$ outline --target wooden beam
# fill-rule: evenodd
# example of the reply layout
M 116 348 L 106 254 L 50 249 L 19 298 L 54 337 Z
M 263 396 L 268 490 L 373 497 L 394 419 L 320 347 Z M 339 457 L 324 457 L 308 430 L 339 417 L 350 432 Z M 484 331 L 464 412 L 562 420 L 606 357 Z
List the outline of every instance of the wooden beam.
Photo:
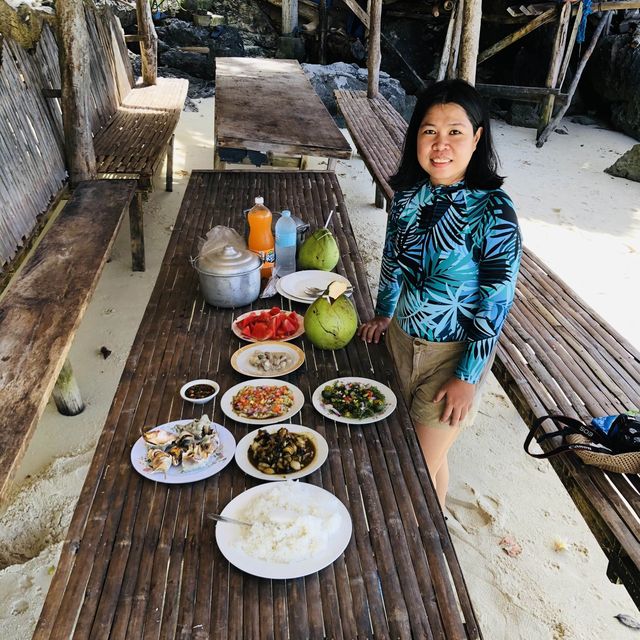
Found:
M 545 86 L 549 88 L 555 88 L 558 80 L 561 64 L 565 49 L 571 11 L 571 5 L 568 3 L 564 3 L 561 8 L 555 37 L 552 49 L 549 69 L 546 80 Z M 549 95 L 542 99 L 540 121 L 538 128 L 538 135 L 542 132 L 549 122 L 553 114 L 554 100 L 554 95 Z
M 379 76 L 381 60 L 381 26 L 382 0 L 370 0 L 370 14 L 368 40 L 368 51 L 367 62 L 368 74 L 367 97 L 372 98 L 378 94 L 379 88 Z
M 319 14 L 319 55 L 321 64 L 326 64 L 326 40 L 328 28 L 328 10 L 326 0 L 319 0 L 318 10 Z
M 565 51 L 557 83 L 557 87 L 561 89 L 564 83 L 566 76 L 579 29 L 583 13 L 583 6 L 582 2 L 578 4 L 577 11 L 574 21 L 573 28 L 571 33 L 566 51 Z
M 282 0 L 282 35 L 291 35 L 298 29 L 298 0 Z
M 458 0 L 456 14 L 456 19 L 454 27 L 454 31 L 451 50 L 447 68 L 446 77 L 448 79 L 453 79 L 457 77 L 458 59 L 462 34 L 462 25 L 464 10 L 464 5 L 466 0 Z
M 450 16 L 449 22 L 439 65 L 437 80 L 440 81 L 445 79 L 450 56 L 451 56 L 451 50 L 455 27 L 455 24 L 458 10 L 457 6 L 455 6 Z
M 341 0 L 359 19 L 367 30 L 370 28 L 369 23 L 369 17 L 366 11 L 358 5 L 357 0 Z
M 143 36 L 139 35 L 130 34 L 126 34 L 124 37 L 125 42 L 140 42 L 144 40 Z
M 140 49 L 142 68 L 142 75 L 144 84 L 149 85 L 155 85 L 157 80 L 157 43 L 158 39 L 151 13 L 150 4 L 147 0 L 136 0 L 136 9 L 138 28 L 138 33 L 141 38 Z
M 478 57 L 478 64 L 480 64 L 488 59 L 514 42 L 520 39 L 539 27 L 552 21 L 557 14 L 557 7 L 554 7 L 530 21 L 529 23 L 503 39 L 481 52 Z
M 56 11 L 60 45 L 59 52 L 61 75 L 61 102 L 67 166 L 71 184 L 75 186 L 82 181 L 93 179 L 96 175 L 96 161 L 91 128 L 91 118 L 89 108 L 89 40 L 85 18 L 83 0 L 57 0 Z
M 466 0 L 463 9 L 462 31 L 460 52 L 459 71 L 458 77 L 468 82 L 473 85 L 475 82 L 479 48 L 482 8 L 482 0 Z
M 566 104 L 562 107 L 545 128 L 539 135 L 535 144 L 539 149 L 546 142 L 550 134 L 557 126 L 563 118 L 571 103 L 571 100 L 577 88 L 579 81 L 589 59 L 592 54 L 599 39 L 605 27 L 610 21 L 613 14 L 607 13 L 602 15 L 590 42 L 579 63 L 572 81 L 567 93 L 567 99 Z
M 526 102 L 539 102 L 540 99 L 550 94 L 554 96 L 559 103 L 564 103 L 567 97 L 566 94 L 562 94 L 560 90 L 555 88 L 514 86 L 508 85 L 482 84 L 476 84 L 477 90 L 484 96 L 493 98 L 508 99 Z

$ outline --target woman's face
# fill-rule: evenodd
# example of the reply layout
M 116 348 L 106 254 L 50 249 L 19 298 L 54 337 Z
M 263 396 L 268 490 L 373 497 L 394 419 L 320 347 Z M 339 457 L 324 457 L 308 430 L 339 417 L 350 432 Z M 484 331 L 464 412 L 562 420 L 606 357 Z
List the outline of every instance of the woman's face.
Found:
M 450 185 L 463 179 L 468 165 L 482 133 L 482 126 L 474 134 L 472 124 L 463 108 L 456 103 L 434 104 L 425 114 L 418 130 L 417 147 L 418 161 L 420 165 L 429 176 L 433 185 Z

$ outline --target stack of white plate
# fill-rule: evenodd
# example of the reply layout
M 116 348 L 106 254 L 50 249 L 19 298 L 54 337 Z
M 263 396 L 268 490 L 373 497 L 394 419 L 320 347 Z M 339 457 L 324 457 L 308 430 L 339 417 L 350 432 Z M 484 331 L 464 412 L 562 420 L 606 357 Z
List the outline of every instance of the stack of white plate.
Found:
M 277 280 L 276 285 L 277 292 L 283 296 L 293 301 L 310 304 L 317 299 L 318 295 L 312 296 L 305 292 L 307 288 L 314 287 L 323 291 L 331 282 L 336 281 L 344 282 L 348 287 L 352 286 L 348 279 L 336 273 L 319 270 L 304 270 L 295 272 Z

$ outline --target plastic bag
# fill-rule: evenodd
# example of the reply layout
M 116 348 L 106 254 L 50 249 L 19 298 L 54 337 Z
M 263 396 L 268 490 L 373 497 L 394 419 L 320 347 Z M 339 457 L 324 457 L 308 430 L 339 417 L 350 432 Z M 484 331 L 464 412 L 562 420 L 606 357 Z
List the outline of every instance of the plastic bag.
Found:
M 225 246 L 231 245 L 240 250 L 247 250 L 247 245 L 245 240 L 239 233 L 233 229 L 222 225 L 217 225 L 206 234 L 206 238 L 200 239 L 200 245 L 198 254 L 199 264 L 206 270 L 208 259 L 210 257 L 215 260 L 211 254 L 216 252 Z

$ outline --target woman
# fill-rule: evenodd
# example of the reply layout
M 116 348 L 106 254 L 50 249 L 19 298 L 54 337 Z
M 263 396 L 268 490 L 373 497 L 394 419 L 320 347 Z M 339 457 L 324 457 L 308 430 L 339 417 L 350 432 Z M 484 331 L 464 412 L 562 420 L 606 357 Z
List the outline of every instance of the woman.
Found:
M 500 188 L 504 179 L 497 174 L 497 158 L 492 144 L 489 115 L 477 90 L 462 80 L 437 82 L 419 97 L 407 131 L 400 166 L 389 182 L 396 191 L 390 210 L 383 254 L 375 318 L 359 326 L 358 333 L 364 341 L 377 343 L 386 332 L 386 343 L 395 363 L 398 376 L 441 505 L 444 509 L 449 474 L 446 456 L 462 427 L 474 422 L 482 384 L 491 366 L 498 335 L 512 303 L 521 254 L 521 239 L 512 200 Z

